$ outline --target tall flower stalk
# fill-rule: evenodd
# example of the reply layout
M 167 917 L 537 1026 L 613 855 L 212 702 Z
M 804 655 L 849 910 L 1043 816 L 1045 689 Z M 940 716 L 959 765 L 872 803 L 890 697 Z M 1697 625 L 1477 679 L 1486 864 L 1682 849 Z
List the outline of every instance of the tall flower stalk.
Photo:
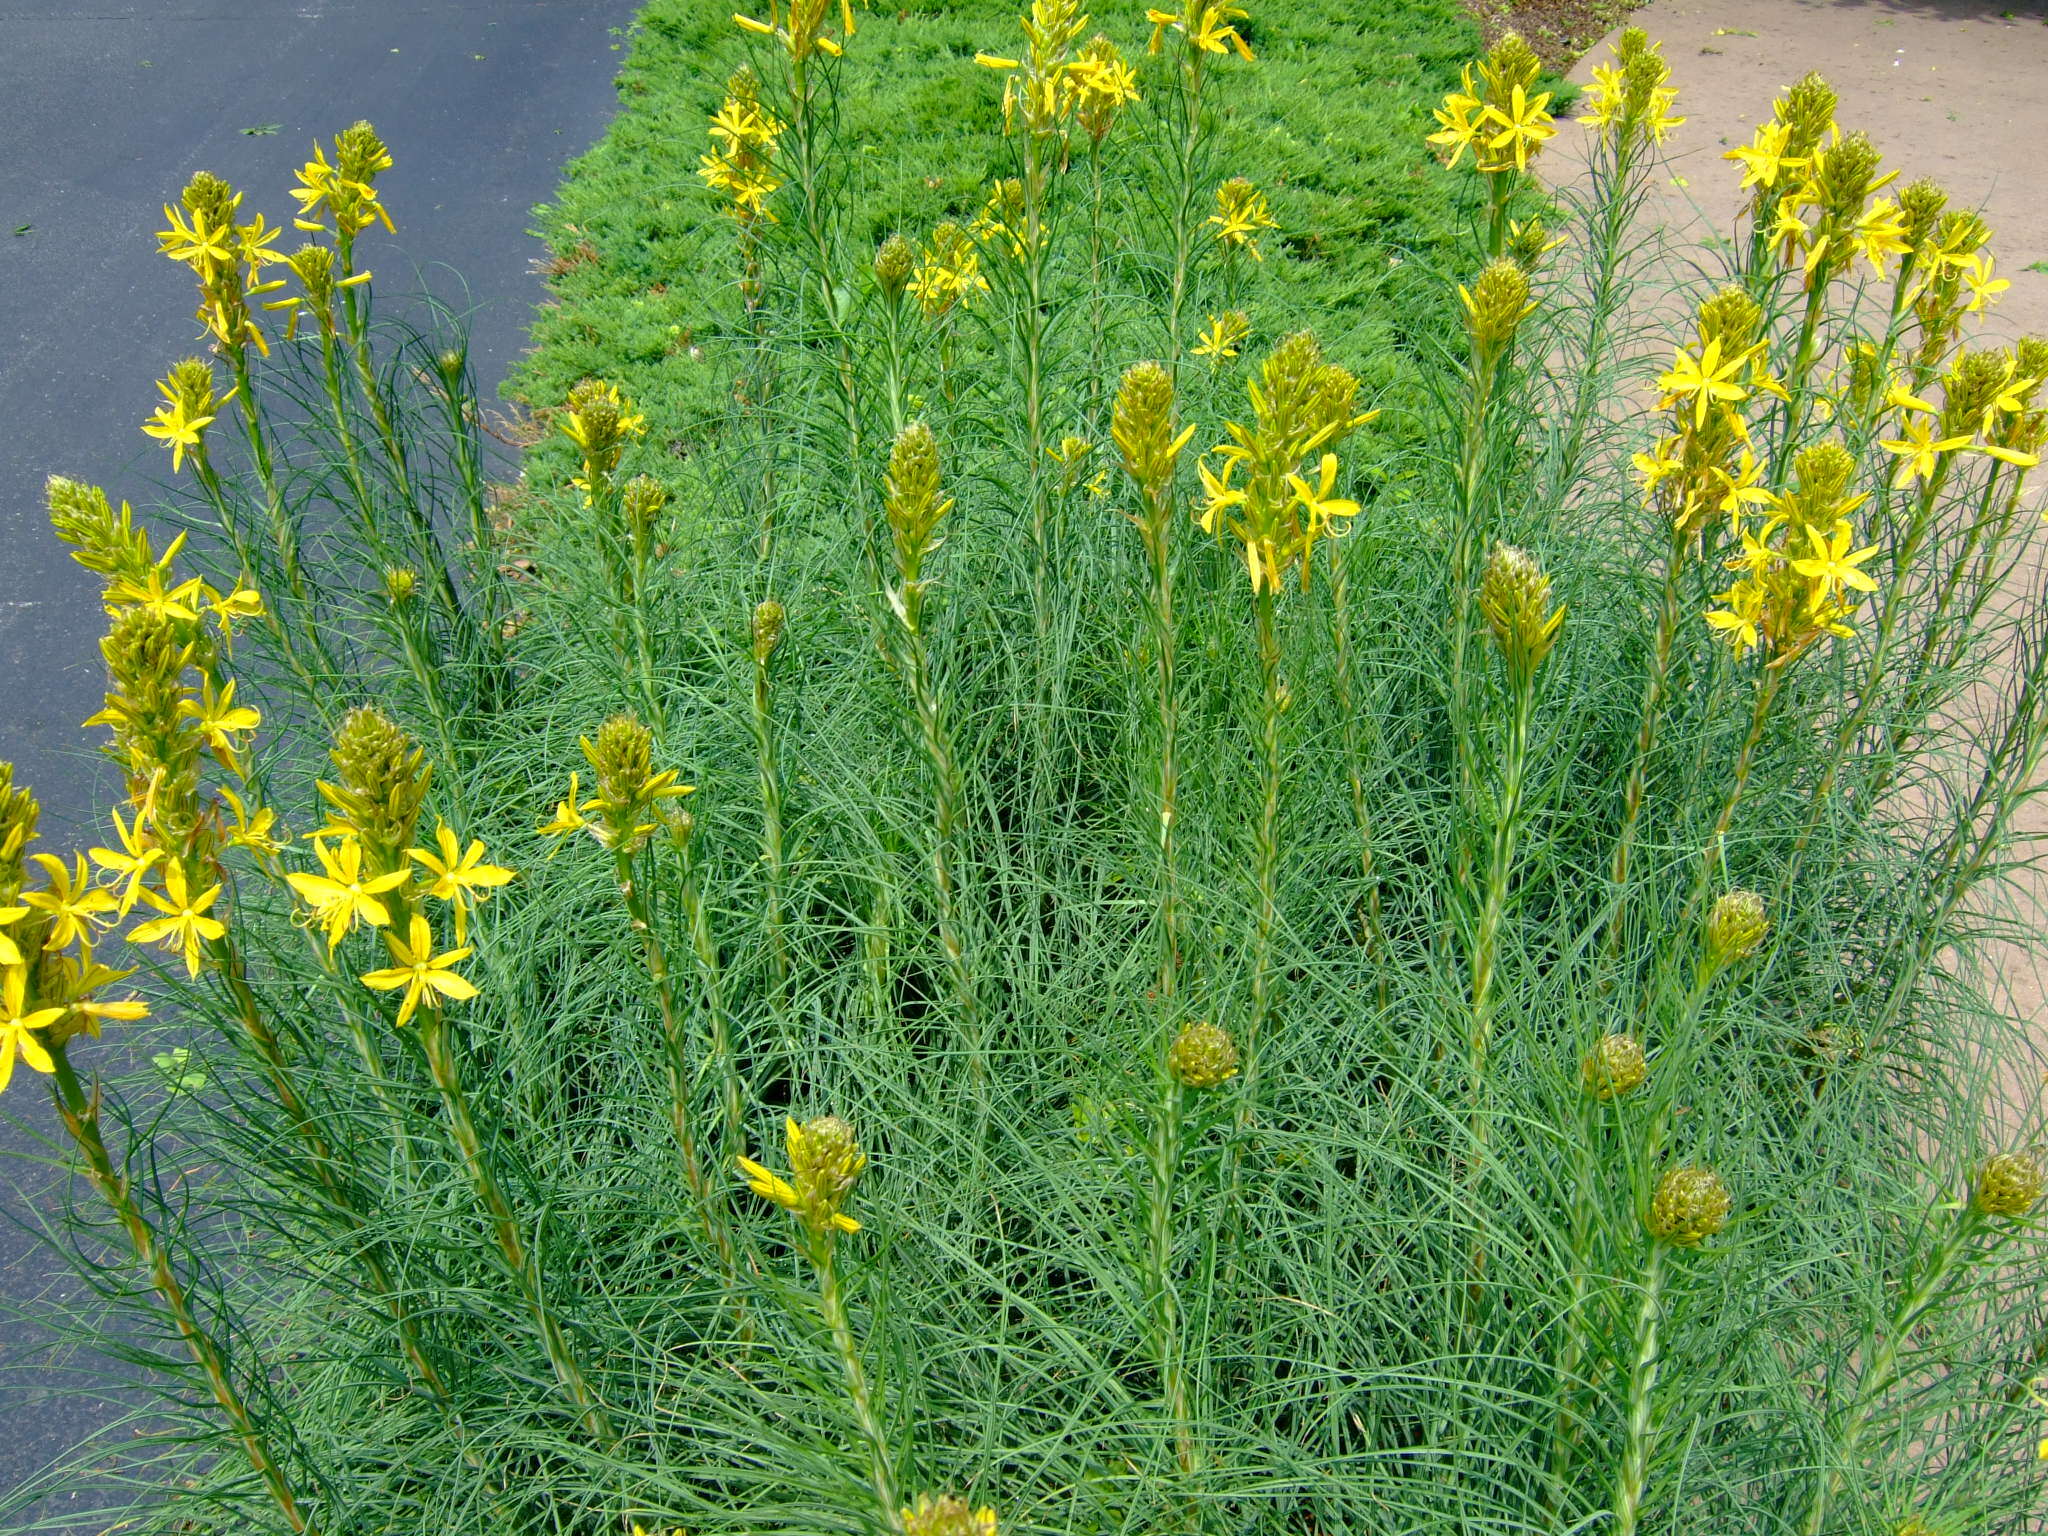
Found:
M 902 1506 L 896 1462 L 883 1421 L 881 1400 L 869 1378 L 846 1301 L 838 1261 L 838 1238 L 858 1232 L 861 1226 L 843 1208 L 868 1160 L 850 1125 L 836 1116 L 824 1115 L 802 1124 L 789 1117 L 786 1130 L 790 1175 L 787 1179 L 750 1158 L 737 1159 L 753 1192 L 791 1212 L 797 1221 L 798 1245 L 817 1281 L 820 1311 L 846 1393 L 846 1405 L 865 1449 L 878 1524 L 886 1536 L 905 1536 L 908 1511 Z
M 892 450 L 883 503 L 891 531 L 896 580 L 886 596 L 898 623 L 893 656 L 908 691 L 918 738 L 930 766 L 933 801 L 930 864 L 938 933 L 952 987 L 958 1028 L 967 1045 L 970 1078 L 978 1090 L 986 1078 L 986 1039 L 968 943 L 957 873 L 963 782 L 955 752 L 946 698 L 931 662 L 926 631 L 927 561 L 940 545 L 939 527 L 955 503 L 942 495 L 937 444 L 929 427 L 918 421 L 898 434 Z
M 1302 331 L 1280 342 L 1249 386 L 1253 424 L 1227 423 L 1228 439 L 1211 450 L 1221 461 L 1220 473 L 1201 463 L 1204 502 L 1197 518 L 1206 534 L 1237 539 L 1251 587 L 1260 684 L 1258 751 L 1259 810 L 1254 824 L 1253 879 L 1256 892 L 1250 953 L 1251 1001 L 1243 1034 L 1245 1102 L 1256 1102 L 1260 1045 L 1274 997 L 1273 948 L 1278 925 L 1279 827 L 1282 778 L 1280 723 L 1284 705 L 1276 605 L 1279 584 L 1297 568 L 1303 587 L 1309 583 L 1315 542 L 1358 511 L 1357 502 L 1336 495 L 1339 465 L 1334 445 L 1377 413 L 1354 414 L 1358 382 L 1346 369 L 1326 361 L 1314 336 Z
M 1522 827 L 1539 670 L 1553 648 L 1566 612 L 1551 600 L 1550 578 L 1524 550 L 1496 543 L 1482 580 L 1478 603 L 1502 659 L 1508 698 L 1508 717 L 1499 738 L 1497 777 L 1491 800 L 1495 809 L 1482 898 L 1470 942 L 1468 1060 L 1475 1146 L 1487 1144 L 1486 1082 L 1492 1039 L 1500 939 Z
M 1209 60 L 1234 52 L 1247 63 L 1255 56 L 1235 24 L 1249 13 L 1226 0 L 1189 0 L 1181 11 L 1152 10 L 1147 13 L 1155 26 L 1147 49 L 1159 55 L 1168 31 L 1178 36 L 1176 133 L 1172 145 L 1174 172 L 1170 236 L 1173 248 L 1166 320 L 1169 373 L 1177 376 L 1193 274 L 1204 128 L 1203 103 Z
M 1180 902 L 1177 837 L 1179 703 L 1177 687 L 1171 532 L 1179 454 L 1194 435 L 1192 425 L 1176 433 L 1172 376 L 1157 363 L 1143 362 L 1125 371 L 1113 410 L 1113 436 L 1141 509 L 1128 517 L 1137 527 L 1147 554 L 1150 578 L 1150 618 L 1156 663 L 1159 752 L 1155 825 L 1158 862 L 1158 915 L 1160 938 L 1158 989 L 1164 1007 L 1177 995 L 1181 955 Z

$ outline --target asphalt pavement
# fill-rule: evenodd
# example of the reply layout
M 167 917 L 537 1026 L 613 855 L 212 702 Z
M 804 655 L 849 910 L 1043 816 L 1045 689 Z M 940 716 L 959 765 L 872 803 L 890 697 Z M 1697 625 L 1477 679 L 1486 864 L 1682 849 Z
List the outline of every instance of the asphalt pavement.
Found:
M 0 0 L 0 753 L 43 799 L 45 847 L 69 847 L 93 829 L 109 785 L 80 722 L 97 707 L 101 684 L 96 642 L 102 624 L 94 578 L 74 565 L 46 527 L 41 485 L 50 472 L 92 481 L 140 503 L 169 472 L 165 452 L 138 429 L 157 400 L 151 383 L 173 360 L 199 350 L 189 275 L 156 252 L 162 209 L 196 170 L 212 171 L 247 191 L 243 209 L 289 225 L 292 174 L 319 138 L 366 117 L 390 145 L 397 163 L 379 182 L 399 233 L 364 237 L 380 292 L 402 292 L 420 279 L 443 297 L 477 303 L 471 352 L 487 402 L 524 345 L 531 306 L 541 298 L 529 209 L 551 196 L 563 163 L 598 138 L 616 105 L 612 82 L 633 0 Z M 0 1499 L 120 1412 L 118 1404 L 51 1390 L 78 1379 L 51 1356 L 49 1340 L 7 1314 L 54 1311 L 76 1293 L 22 1228 L 57 1197 L 48 1175 L 5 1154 L 33 1148 L 32 1130 L 55 1126 L 35 1075 L 17 1072 L 0 1123 L 0 1373 Z

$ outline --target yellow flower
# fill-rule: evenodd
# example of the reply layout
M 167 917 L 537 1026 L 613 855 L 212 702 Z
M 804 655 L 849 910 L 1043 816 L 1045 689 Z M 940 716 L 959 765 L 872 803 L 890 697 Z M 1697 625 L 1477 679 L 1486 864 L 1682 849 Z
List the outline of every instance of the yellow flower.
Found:
M 1471 93 L 1471 71 L 1467 65 L 1464 90 L 1447 93 L 1441 107 L 1433 109 L 1433 115 L 1439 125 L 1439 131 L 1428 136 L 1425 142 L 1450 151 L 1446 166 L 1455 167 L 1467 148 L 1474 146 L 1480 132 L 1480 124 L 1475 114 L 1480 112 L 1483 103 Z
M 362 866 L 364 851 L 357 837 L 341 835 L 331 849 L 327 839 L 316 834 L 311 840 L 324 874 L 293 872 L 286 876 L 287 882 L 313 910 L 314 919 L 325 927 L 330 955 L 358 920 L 368 926 L 382 928 L 392 922 L 389 908 L 379 895 L 404 883 L 408 873 L 402 869 L 365 879 Z
M 1511 151 L 1516 171 L 1526 173 L 1529 157 L 1557 132 L 1546 109 L 1551 94 L 1545 92 L 1531 99 L 1522 85 L 1516 84 L 1506 107 L 1489 102 L 1482 114 L 1482 134 L 1486 123 L 1497 125 L 1500 131 L 1485 138 L 1485 147 L 1494 157 Z M 1505 169 L 1505 161 L 1490 165 L 1482 163 L 1481 169 Z
M 31 908 L 50 914 L 51 926 L 44 948 L 54 952 L 76 944 L 88 951 L 98 927 L 105 925 L 94 921 L 102 914 L 116 911 L 115 898 L 91 884 L 85 859 L 76 856 L 75 869 L 68 871 L 63 861 L 51 854 L 33 854 L 31 860 L 43 868 L 49 889 L 22 893 L 21 901 Z
M 407 1023 L 422 1002 L 438 1009 L 439 999 L 466 1000 L 476 997 L 478 989 L 451 968 L 472 953 L 465 945 L 437 954 L 433 953 L 433 933 L 426 917 L 416 913 L 411 918 L 408 940 L 402 941 L 388 931 L 385 937 L 396 965 L 362 975 L 363 984 L 377 990 L 405 990 L 396 1022 L 400 1027 Z
M 1987 252 L 1963 272 L 1964 282 L 1971 296 L 1964 308 L 1965 313 L 1980 313 L 1986 309 L 2005 291 L 2011 286 L 2009 280 L 1994 277 L 1995 258 Z
M 1721 158 L 1741 163 L 1745 167 L 1739 190 L 1774 187 L 1781 173 L 1801 169 L 1805 164 L 1804 156 L 1788 156 L 1785 152 L 1792 130 L 1788 124 L 1775 121 L 1757 125 L 1751 144 L 1726 151 Z
M 143 888 L 142 898 L 164 915 L 144 922 L 128 934 L 130 942 L 162 944 L 180 949 L 189 976 L 197 978 L 200 968 L 200 942 L 219 940 L 225 936 L 225 925 L 208 914 L 221 889 L 219 883 L 195 894 L 191 892 L 183 861 L 171 858 L 164 866 L 164 894 Z
M 867 1161 L 850 1126 L 834 1115 L 816 1117 L 800 1126 L 793 1117 L 786 1117 L 786 1141 L 793 1176 L 787 1180 L 753 1159 L 741 1157 L 735 1161 L 747 1178 L 751 1191 L 796 1214 L 813 1235 L 821 1237 L 834 1232 L 855 1233 L 860 1224 L 840 1209 Z
M 1236 357 L 1240 346 L 1249 334 L 1250 322 L 1244 312 L 1233 310 L 1219 316 L 1210 316 L 1208 325 L 1193 348 L 1193 355 L 1209 357 L 1218 362 Z
M 270 808 L 259 806 L 252 816 L 244 802 L 232 789 L 222 785 L 218 792 L 234 812 L 234 822 L 228 829 L 227 846 L 247 848 L 266 863 L 285 846 L 273 832 L 275 813 Z
M 1287 481 L 1304 515 L 1305 536 L 1310 548 L 1316 538 L 1325 534 L 1336 519 L 1355 516 L 1360 508 L 1355 500 L 1337 498 L 1333 494 L 1339 469 L 1336 454 L 1326 452 L 1320 457 L 1317 486 L 1311 487 L 1300 474 L 1290 473 Z
M 1217 212 L 1205 222 L 1216 227 L 1218 241 L 1225 246 L 1243 248 L 1255 259 L 1263 260 L 1256 238 L 1258 231 L 1278 227 L 1264 196 L 1249 180 L 1237 176 L 1217 187 Z
M 235 682 L 231 680 L 216 694 L 212 680 L 203 681 L 201 700 L 187 699 L 180 701 L 179 712 L 196 719 L 201 734 L 223 765 L 238 776 L 242 774 L 233 733 L 257 729 L 261 722 L 260 713 L 253 707 L 234 703 Z
M 1740 659 L 1761 643 L 1761 623 L 1766 593 L 1753 581 L 1744 581 L 1716 596 L 1715 600 L 1725 607 L 1707 610 L 1705 618 L 1709 626 L 1722 633 L 1734 647 L 1736 657 Z
M 233 623 L 239 619 L 263 617 L 264 607 L 260 594 L 252 588 L 237 587 L 225 595 L 215 594 L 206 604 L 226 640 L 232 641 Z
M 46 1075 L 54 1072 L 54 1061 L 32 1031 L 49 1027 L 62 1019 L 65 1009 L 58 1007 L 28 1010 L 25 1003 L 27 968 L 13 963 L 0 972 L 0 1092 L 10 1083 L 17 1050 L 31 1068 Z
M 20 965 L 24 963 L 24 957 L 15 939 L 4 930 L 27 915 L 30 909 L 23 905 L 0 906 L 0 965 Z
M 1897 204 L 1887 197 L 1873 200 L 1857 219 L 1850 241 L 1869 262 L 1875 275 L 1881 279 L 1885 274 L 1885 260 L 1888 256 L 1905 254 L 1912 248 L 1906 234 L 1905 219 Z
M 1792 570 L 1813 582 L 1808 608 L 1817 611 L 1827 599 L 1839 590 L 1850 589 L 1867 592 L 1877 590 L 1877 581 L 1857 567 L 1877 552 L 1875 544 L 1852 552 L 1853 530 L 1847 519 L 1841 519 L 1827 537 L 1811 527 L 1805 530 L 1814 553 L 1811 559 L 1795 559 L 1789 562 Z
M 1899 438 L 1880 440 L 1880 447 L 1899 458 L 1900 463 L 1893 482 L 1894 488 L 1905 488 L 1934 474 L 1941 455 L 1969 445 L 1972 440 L 1969 435 L 1953 436 L 1937 439 L 1933 435 L 1935 424 L 1932 420 L 1906 419 L 1901 422 Z
M 187 404 L 159 382 L 156 387 L 165 395 L 166 403 L 157 407 L 142 428 L 145 433 L 168 444 L 172 449 L 174 474 L 181 470 L 183 453 L 188 449 L 198 449 L 202 445 L 203 431 L 215 418 L 213 414 L 189 415 Z
M 458 946 L 465 941 L 468 908 L 473 903 L 487 899 L 491 889 L 507 884 L 515 877 L 513 870 L 482 863 L 486 849 L 480 840 L 471 840 L 465 850 L 444 822 L 437 826 L 438 855 L 416 847 L 407 854 L 434 877 L 425 889 L 428 896 L 451 904 L 455 912 L 454 935 Z
M 590 826 L 582 812 L 589 807 L 579 799 L 579 774 L 572 772 L 567 797 L 558 803 L 554 818 L 536 829 L 537 835 L 557 837 L 567 836 Z
M 1703 429 L 1712 406 L 1717 402 L 1736 403 L 1747 397 L 1748 390 L 1735 379 L 1751 358 L 1748 351 L 1722 356 L 1720 339 L 1708 339 L 1698 358 L 1681 348 L 1676 351 L 1673 369 L 1660 377 L 1659 386 L 1665 393 L 1659 404 L 1662 409 L 1690 400 L 1693 404 L 1694 430 Z
M 143 608 L 161 618 L 193 622 L 197 619 L 200 588 L 204 585 L 199 578 L 190 578 L 168 589 L 164 582 L 169 562 L 177 547 L 175 542 L 173 548 L 139 580 L 125 577 L 112 581 L 103 595 L 103 604 L 110 614 L 125 606 Z
M 235 257 L 231 224 L 213 225 L 203 211 L 193 213 L 188 224 L 181 210 L 166 204 L 163 211 L 171 227 L 157 234 L 161 252 L 170 259 L 188 264 L 203 283 L 209 281 L 216 270 L 233 263 Z
M 1244 10 L 1223 0 L 1197 0 L 1186 12 L 1179 14 L 1148 8 L 1147 18 L 1154 26 L 1148 52 L 1159 53 L 1164 32 L 1169 29 L 1181 32 L 1196 50 L 1220 55 L 1232 48 L 1247 62 L 1255 57 L 1232 23 L 1247 16 Z

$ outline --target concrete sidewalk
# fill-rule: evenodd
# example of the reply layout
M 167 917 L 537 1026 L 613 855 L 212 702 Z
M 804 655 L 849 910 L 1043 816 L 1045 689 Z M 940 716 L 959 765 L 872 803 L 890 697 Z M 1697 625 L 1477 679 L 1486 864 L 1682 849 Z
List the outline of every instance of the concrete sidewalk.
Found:
M 44 801 L 44 847 L 61 850 L 87 833 L 107 788 L 81 722 L 99 704 L 97 586 L 47 531 L 41 482 L 52 471 L 105 484 L 111 496 L 145 504 L 170 464 L 138 427 L 156 402 L 152 382 L 173 360 L 200 350 L 189 275 L 156 253 L 162 209 L 195 170 L 211 170 L 246 190 L 244 209 L 290 227 L 292 171 L 309 156 L 311 140 L 367 117 L 391 146 L 397 164 L 379 182 L 399 235 L 365 237 L 380 293 L 400 296 L 424 283 L 448 302 L 478 302 L 472 353 L 487 402 L 524 343 L 531 306 L 544 295 L 528 264 L 542 251 L 527 234 L 530 207 L 552 195 L 562 164 L 599 136 L 613 109 L 617 35 L 636 9 L 629 0 L 13 0 L 0 15 L 0 339 L 0 700 L 0 751 Z M 111 1415 L 78 1398 L 45 1399 L 34 1387 L 44 1339 L 11 1323 L 0 1329 L 0 1497 Z M 63 1306 L 70 1289 L 16 1225 L 56 1193 L 27 1163 L 0 1164 L 0 1284 L 0 1301 L 45 1312 Z M 39 1080 L 19 1072 L 0 1112 L 54 1130 Z M 0 1122 L 0 1152 L 33 1145 L 18 1127 Z

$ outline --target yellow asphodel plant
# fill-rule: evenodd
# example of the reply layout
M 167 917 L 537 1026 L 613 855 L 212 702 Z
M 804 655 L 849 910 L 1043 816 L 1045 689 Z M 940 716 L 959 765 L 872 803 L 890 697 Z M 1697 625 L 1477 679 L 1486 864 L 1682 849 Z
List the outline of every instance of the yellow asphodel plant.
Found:
M 1262 800 L 1255 840 L 1254 872 L 1257 894 L 1252 952 L 1251 1002 L 1243 1035 L 1243 1090 L 1249 1104 L 1257 1091 L 1260 1039 L 1272 1003 L 1272 947 L 1278 916 L 1279 722 L 1282 700 L 1275 604 L 1281 582 L 1297 569 L 1304 591 L 1309 581 L 1315 543 L 1358 512 L 1357 502 L 1336 495 L 1340 466 L 1334 449 L 1346 434 L 1378 413 L 1354 411 L 1358 382 L 1345 368 L 1326 361 L 1315 338 L 1304 330 L 1281 341 L 1247 385 L 1253 419 L 1251 425 L 1228 422 L 1228 440 L 1211 450 L 1221 461 L 1220 470 L 1199 464 L 1204 496 L 1197 518 L 1205 533 L 1237 539 L 1252 591 L 1262 688 L 1261 753 Z

